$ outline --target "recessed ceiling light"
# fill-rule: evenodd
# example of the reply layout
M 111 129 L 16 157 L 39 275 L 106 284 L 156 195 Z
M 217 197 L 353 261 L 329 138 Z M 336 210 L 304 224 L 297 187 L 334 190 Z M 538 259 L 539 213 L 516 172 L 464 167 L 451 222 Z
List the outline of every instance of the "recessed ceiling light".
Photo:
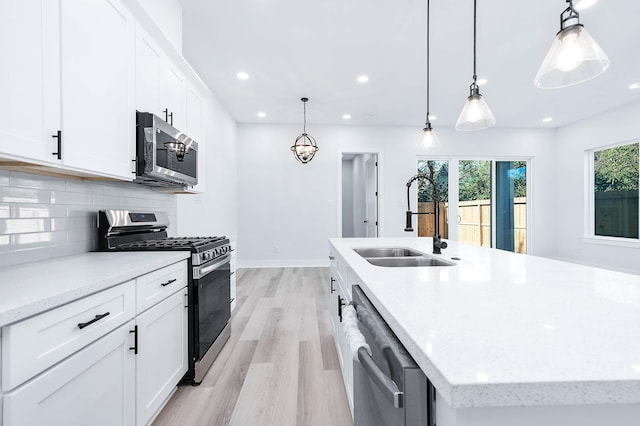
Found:
M 262 118 L 266 117 L 266 113 L 264 112 L 258 112 L 257 115 L 258 117 Z
M 365 83 L 369 81 L 369 77 L 366 75 L 362 75 L 357 77 L 357 81 L 360 83 Z
M 429 120 L 437 120 L 437 116 L 433 115 L 429 115 Z
M 237 74 L 237 78 L 242 80 L 246 80 L 250 77 L 248 73 L 244 72 L 238 72 Z
M 578 0 L 580 1 L 576 2 L 575 7 L 576 10 L 583 10 L 594 5 L 597 1 L 598 0 Z
M 640 87 L 640 83 L 634 83 L 629 86 L 629 89 L 636 90 L 634 89 L 639 89 Z
M 483 78 L 479 79 L 477 79 L 476 84 L 479 86 L 485 85 L 488 81 L 487 79 Z
M 552 121 L 554 119 L 551 117 L 547 117 L 543 119 L 542 118 L 542 122 L 547 123 Z
M 346 120 L 347 120 L 351 119 L 351 115 L 349 114 L 345 114 L 341 117 Z

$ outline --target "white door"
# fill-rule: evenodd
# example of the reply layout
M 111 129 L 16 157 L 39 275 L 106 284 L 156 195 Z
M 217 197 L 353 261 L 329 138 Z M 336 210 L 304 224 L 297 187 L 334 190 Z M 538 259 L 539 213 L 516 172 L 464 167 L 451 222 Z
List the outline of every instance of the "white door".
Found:
M 365 180 L 365 213 L 366 237 L 378 237 L 378 196 L 377 173 L 377 155 L 371 155 L 365 165 L 365 171 L 366 175 Z
M 136 28 L 136 45 L 135 49 L 136 57 L 136 83 L 135 87 L 136 95 L 136 109 L 141 112 L 148 112 L 164 118 L 161 96 L 163 61 L 163 53 L 152 38 L 138 25 Z
M 2 2 L 2 25 L 0 25 L 0 54 L 3 59 L 0 72 L 0 153 L 5 157 L 56 163 L 59 159 L 52 153 L 57 152 L 57 139 L 52 137 L 60 128 L 59 31 L 58 0 L 11 0 Z
M 61 37 L 62 115 L 63 163 L 69 166 L 120 178 L 132 180 L 135 136 L 134 66 L 135 48 L 134 19 L 117 0 L 66 0 L 61 3 L 60 15 Z
M 186 133 L 187 119 L 186 115 L 187 89 L 187 85 L 185 77 L 169 59 L 165 58 L 163 70 L 163 87 L 162 89 L 163 103 L 168 112 L 167 121 L 178 130 Z M 165 118 L 164 114 L 160 117 Z

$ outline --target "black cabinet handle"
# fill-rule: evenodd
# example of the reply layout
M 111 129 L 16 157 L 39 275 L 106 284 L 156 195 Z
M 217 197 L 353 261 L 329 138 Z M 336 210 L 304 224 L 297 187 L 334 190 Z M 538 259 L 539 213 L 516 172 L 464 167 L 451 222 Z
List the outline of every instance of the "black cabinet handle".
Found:
M 52 155 L 57 156 L 57 159 L 61 160 L 62 154 L 62 139 L 61 130 L 57 130 L 57 134 L 51 136 L 57 139 L 57 152 L 53 152 Z
M 163 287 L 167 286 L 172 283 L 178 280 L 176 279 L 172 279 L 166 282 L 167 283 L 162 283 L 161 286 Z
M 163 111 L 165 115 L 165 120 L 163 121 L 168 122 L 168 108 L 165 108 Z
M 335 292 L 335 287 L 334 289 L 333 283 L 336 281 L 335 278 L 331 277 L 330 286 L 330 291 L 331 293 Z
M 170 121 L 170 125 L 173 126 L 173 113 L 172 111 L 169 115 Z
M 96 315 L 95 318 L 89 321 L 82 323 L 78 323 L 77 325 L 79 329 L 82 329 L 96 322 L 109 315 L 110 315 L 110 312 L 106 312 L 106 313 L 100 315 Z
M 343 300 L 339 294 L 338 297 L 338 310 L 339 322 L 342 322 L 342 307 L 347 304 L 343 301 Z
M 139 354 L 138 353 L 138 327 L 139 326 L 135 325 L 133 330 L 128 331 L 131 333 L 134 333 L 134 346 L 129 348 L 131 350 L 133 350 L 135 355 Z

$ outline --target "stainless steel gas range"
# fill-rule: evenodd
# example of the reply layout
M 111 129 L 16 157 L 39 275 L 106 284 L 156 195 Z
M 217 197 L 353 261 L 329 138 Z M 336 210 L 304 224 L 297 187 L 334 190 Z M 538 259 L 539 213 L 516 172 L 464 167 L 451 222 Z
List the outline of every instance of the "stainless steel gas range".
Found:
M 189 259 L 189 318 L 188 322 L 189 350 L 189 370 L 182 381 L 198 385 L 230 336 L 230 265 L 231 249 L 227 237 L 168 237 L 166 230 L 170 223 L 165 212 L 135 212 L 123 210 L 105 210 L 98 213 L 99 249 L 103 251 L 122 251 L 187 250 L 192 253 Z

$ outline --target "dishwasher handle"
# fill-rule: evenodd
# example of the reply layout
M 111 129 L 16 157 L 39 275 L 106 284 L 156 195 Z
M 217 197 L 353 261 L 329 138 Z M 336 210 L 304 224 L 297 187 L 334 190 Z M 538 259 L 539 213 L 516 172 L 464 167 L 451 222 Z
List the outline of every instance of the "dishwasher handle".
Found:
M 404 392 L 400 391 L 396 383 L 381 370 L 375 362 L 365 347 L 360 347 L 357 353 L 359 361 L 368 375 L 381 391 L 389 396 L 393 400 L 394 408 L 403 408 L 404 404 Z

